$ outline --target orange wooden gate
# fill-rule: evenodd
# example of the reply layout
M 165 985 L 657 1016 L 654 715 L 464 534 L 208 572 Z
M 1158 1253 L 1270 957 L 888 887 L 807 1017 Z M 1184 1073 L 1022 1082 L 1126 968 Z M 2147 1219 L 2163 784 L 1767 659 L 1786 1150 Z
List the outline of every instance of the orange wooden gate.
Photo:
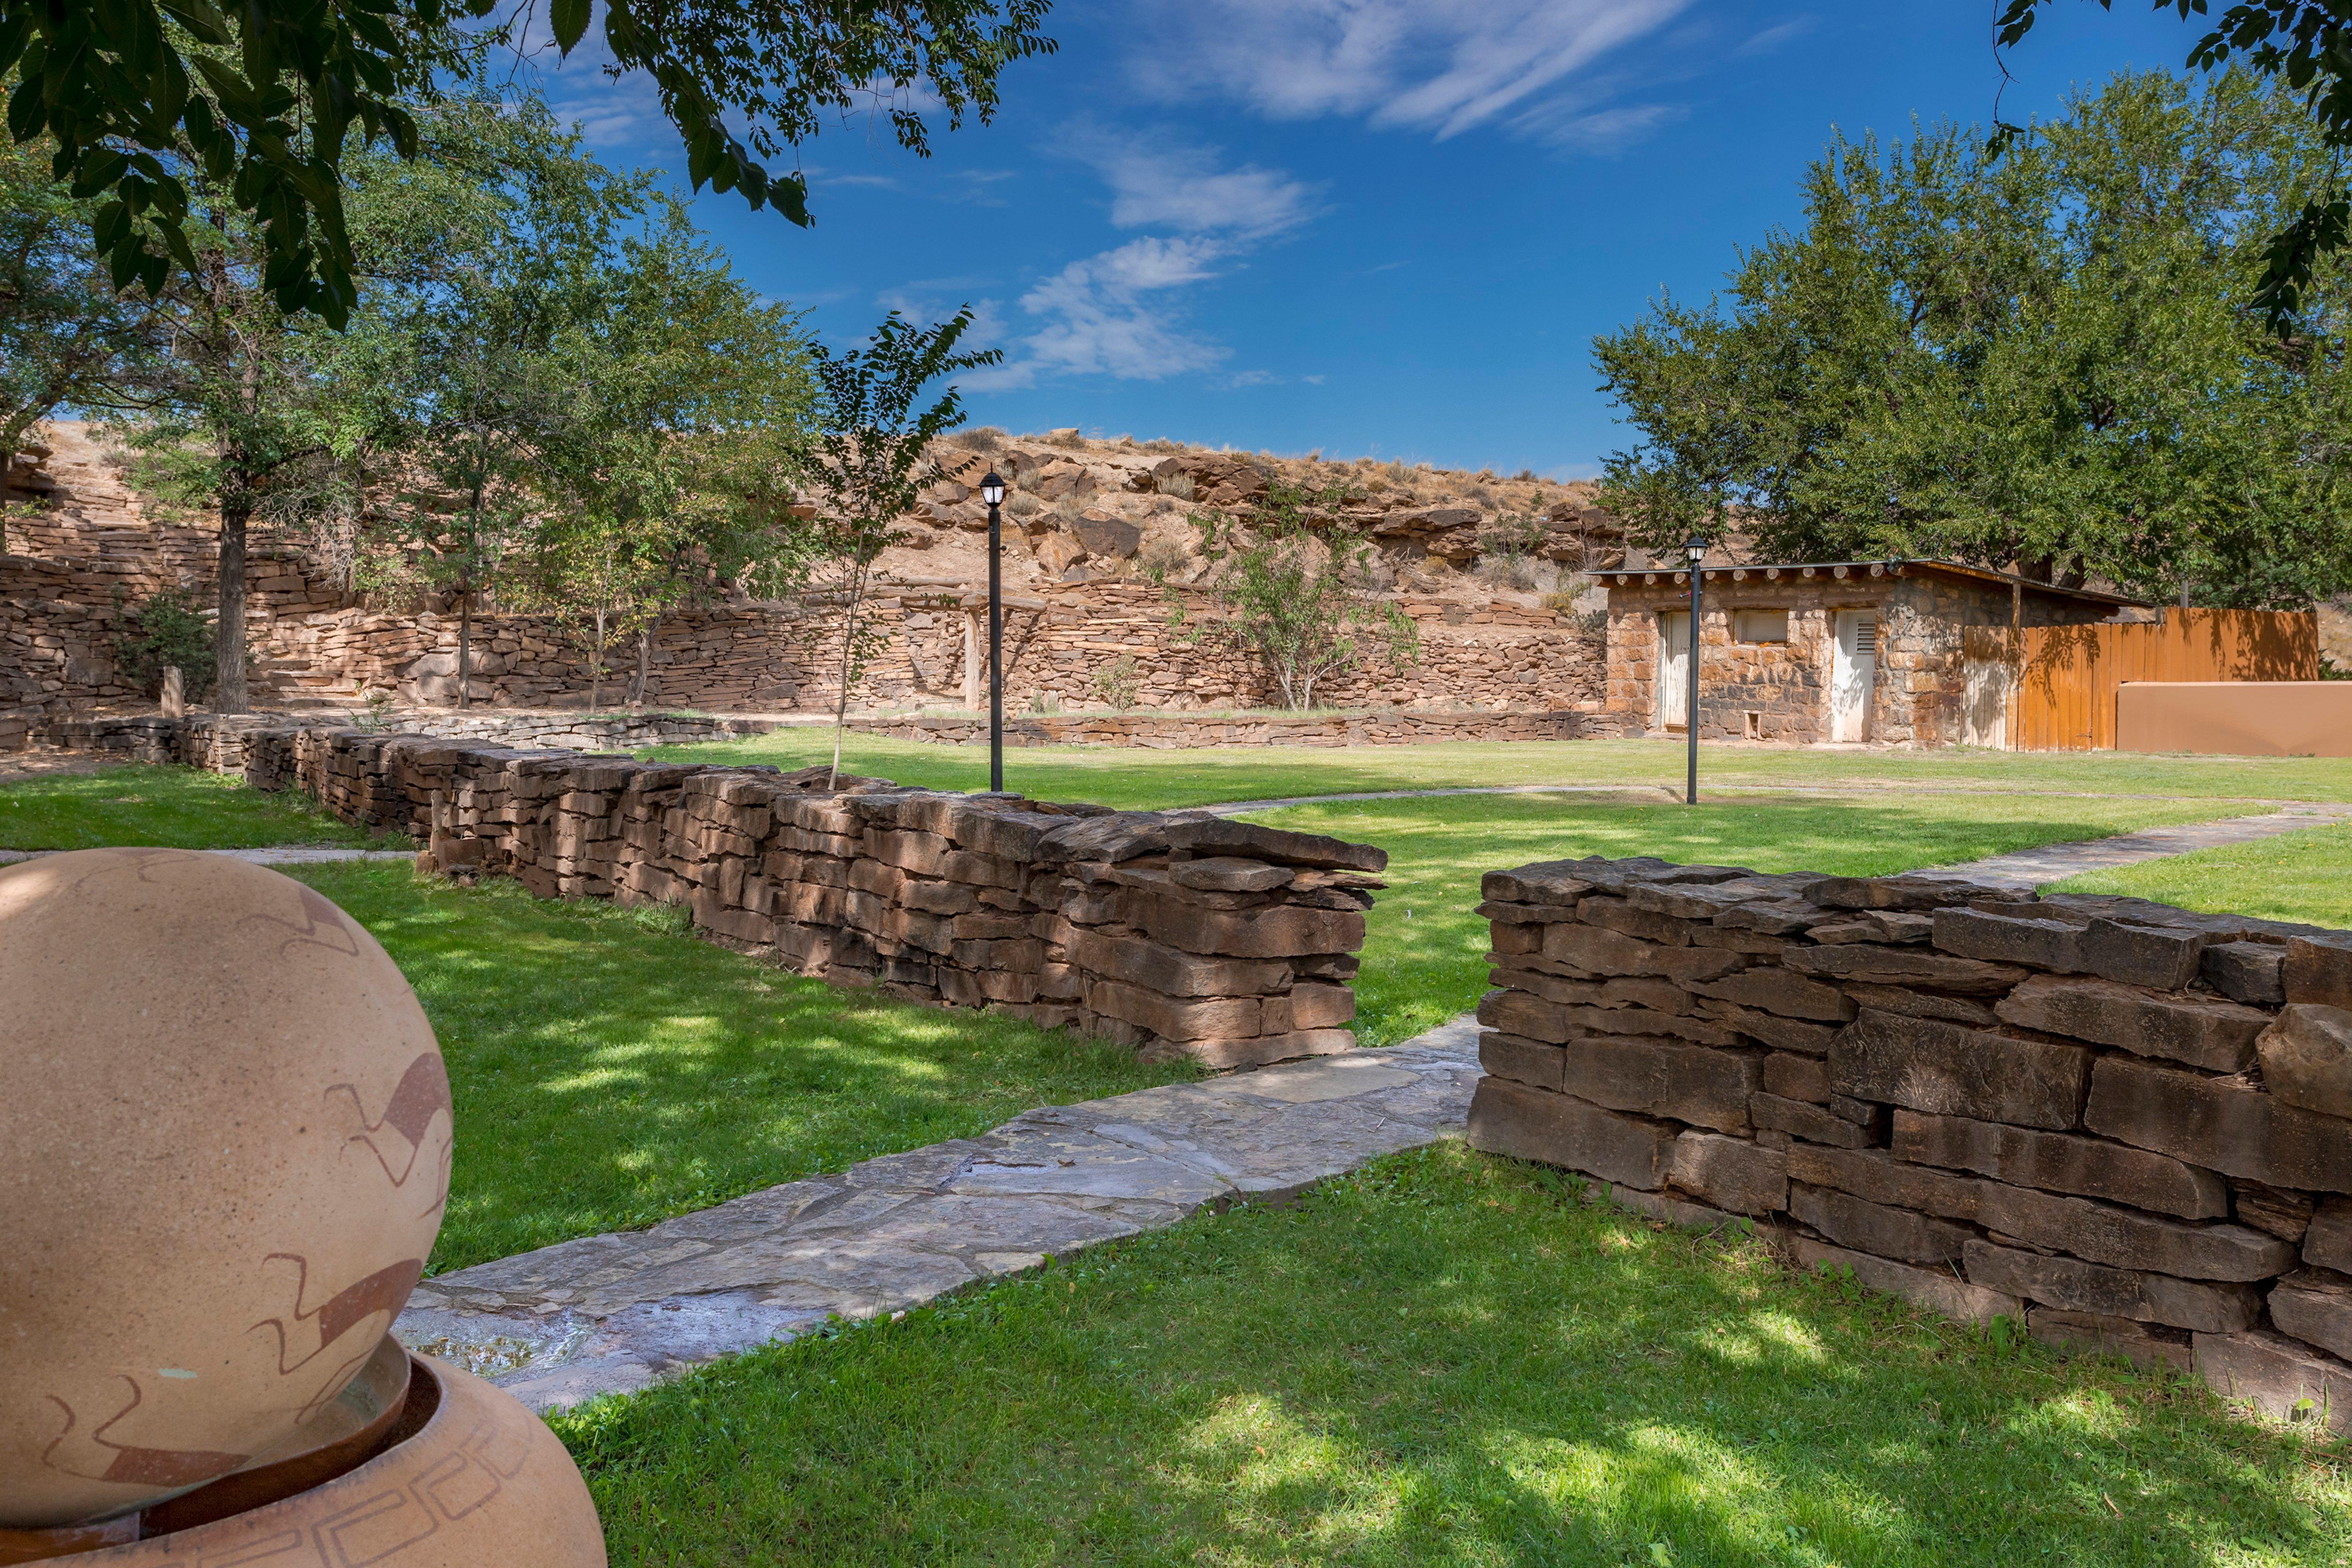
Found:
M 2006 744 L 2016 750 L 2113 749 L 2116 743 L 2116 688 L 2126 681 L 2294 681 L 2318 679 L 2316 620 L 2310 613 L 2171 608 L 2157 622 L 2022 628 L 1969 628 L 1964 635 L 1964 657 L 1970 665 L 2000 665 L 2009 668 Z

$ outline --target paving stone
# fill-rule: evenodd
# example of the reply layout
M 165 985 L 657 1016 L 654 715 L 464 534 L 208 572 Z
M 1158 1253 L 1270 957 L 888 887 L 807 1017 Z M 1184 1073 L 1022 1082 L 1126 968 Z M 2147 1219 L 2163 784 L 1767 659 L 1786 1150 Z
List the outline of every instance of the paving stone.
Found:
M 2352 1356 L 2352 1278 L 2326 1269 L 2305 1268 L 2281 1279 L 2269 1296 L 2268 1303 L 2273 1325 L 2281 1331 L 2341 1357 Z
M 2282 1102 L 2300 1109 L 2341 1117 L 2352 1117 L 2352 1008 L 2307 1003 L 2290 1003 L 2261 1035 L 2257 1044 L 2264 1085 Z
M 1477 1076 L 1475 1026 L 1454 1024 L 1387 1051 L 1360 1052 L 1028 1113 L 987 1134 L 866 1162 L 842 1174 L 782 1184 L 635 1233 L 583 1238 L 423 1281 L 398 1325 L 404 1341 L 445 1351 L 541 1409 L 649 1385 L 689 1364 L 805 1331 L 833 1316 L 866 1317 L 904 1309 L 962 1287 L 1244 1197 L 1279 1197 L 1380 1155 L 1458 1132 Z
M 1965 1118 L 1936 1116 L 1898 1109 L 1893 1118 L 1892 1152 L 1898 1160 L 1973 1172 L 2010 1184 L 2101 1198 L 2187 1219 L 2227 1218 L 2231 1214 L 2231 1195 L 2221 1176 L 2160 1153 L 2082 1135 L 2021 1128 Z
M 1689 1130 L 1676 1139 L 1669 1163 L 1668 1184 L 1717 1209 L 1742 1215 L 1765 1215 L 1785 1208 L 1789 1188 L 1786 1153 L 1761 1147 L 1750 1141 Z
M 1812 1270 L 1832 1266 L 1850 1269 L 1860 1282 L 1872 1289 L 1900 1296 L 1921 1307 L 1960 1321 L 1984 1322 L 1999 1317 L 2023 1318 L 2025 1309 L 2021 1300 L 1959 1279 L 1946 1271 L 1920 1268 L 1808 1239 L 1799 1239 L 1792 1249 L 1800 1266 Z
M 2294 1108 L 2252 1085 L 2116 1057 L 2101 1058 L 2093 1073 L 2084 1124 L 2092 1131 L 2231 1175 L 2289 1189 L 2318 1193 L 2352 1193 L 2352 1121 Z
M 2081 927 L 2060 921 L 2001 916 L 1965 908 L 1946 908 L 1933 914 L 1933 943 L 1940 951 L 1964 957 L 2031 966 L 2058 973 L 2072 973 L 2082 968 Z
M 2273 1022 L 2270 1015 L 2253 1008 L 2211 997 L 2153 992 L 2099 979 L 2067 979 L 2037 976 L 2027 980 L 1995 1006 L 2000 1018 L 2014 1026 L 2122 1047 L 2144 1057 L 2168 1058 L 2215 1072 L 2234 1073 L 2252 1065 L 2255 1038 Z
M 1977 1235 L 1971 1228 L 1905 1209 L 1880 1205 L 1835 1189 L 1794 1183 L 1789 1184 L 1787 1207 L 1792 1218 L 1814 1229 L 1832 1241 L 1878 1257 L 1915 1264 L 1946 1266 L 1960 1263 L 1966 1245 Z
M 2258 1329 L 2230 1335 L 2199 1334 L 2194 1339 L 2196 1370 L 2219 1395 L 2280 1421 L 2314 1424 L 2337 1435 L 2352 1432 L 2352 1364 L 2284 1335 Z
M 1971 1238 L 1966 1246 L 1965 1268 L 1970 1281 L 2055 1308 L 2163 1324 L 2194 1331 L 2232 1333 L 2252 1326 L 2260 1316 L 2262 1293 L 2251 1284 L 2189 1281 L 2151 1272 L 2115 1268 L 2070 1258 L 1997 1246 L 1984 1239 Z
M 2039 1342 L 2061 1352 L 2104 1354 L 2122 1359 L 2147 1372 L 2162 1366 L 2189 1375 L 2195 1371 L 2193 1342 L 2189 1334 L 2117 1317 L 2037 1306 L 2028 1309 L 2028 1332 Z
M 1833 1085 L 1840 1093 L 1921 1111 L 2057 1130 L 2074 1128 L 2080 1116 L 2093 1053 L 2081 1047 L 2015 1038 L 1936 1021 L 1868 1011 L 1838 1036 L 1828 1058 Z
M 1474 1148 L 1555 1165 L 1653 1192 L 1664 1184 L 1678 1130 L 1671 1123 L 1621 1113 L 1569 1095 L 1545 1092 L 1504 1079 L 1488 1078 L 1479 1080 L 1469 1110 L 1467 1137 Z

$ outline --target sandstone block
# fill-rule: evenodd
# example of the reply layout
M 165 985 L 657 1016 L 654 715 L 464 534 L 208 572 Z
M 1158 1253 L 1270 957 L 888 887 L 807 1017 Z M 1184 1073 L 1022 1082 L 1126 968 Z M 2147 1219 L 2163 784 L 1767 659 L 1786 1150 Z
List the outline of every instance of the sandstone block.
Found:
M 1239 856 L 1287 865 L 1379 873 L 1387 866 L 1387 852 L 1373 846 L 1353 844 L 1327 836 L 1288 831 L 1228 818 L 1199 817 L 1170 821 L 1165 828 L 1169 847 L 1190 852 L 1196 857 Z
M 1853 980 L 1879 985 L 1920 986 L 1965 994 L 1992 994 L 2009 991 L 2028 973 L 2024 969 L 1911 947 L 1893 947 L 1866 944 L 1841 944 L 1824 947 L 1792 947 L 1784 954 L 1783 963 L 1790 969 L 1810 976 Z
M 2092 919 L 2081 938 L 2082 968 L 2105 979 L 2161 991 L 2178 990 L 2189 984 L 2199 973 L 2203 950 L 2213 940 L 2209 932 L 2187 928 L 2151 925 L 2110 919 Z
M 1635 907 L 1623 899 L 1605 896 L 1590 896 L 1580 900 L 1576 910 L 1580 921 L 1665 946 L 1689 946 L 1688 928 L 1685 922 L 1657 911 Z
M 1570 979 L 1517 965 L 1507 967 L 1499 963 L 1490 973 L 1490 983 L 1497 988 L 1525 992 L 1552 1003 L 1579 1007 L 1607 1005 L 1606 985 L 1616 983 Z M 1664 985 L 1668 983 L 1653 981 L 1639 983 Z
M 1174 1041 L 1254 1038 L 1263 1032 L 1260 1001 L 1257 997 L 1181 999 L 1112 981 L 1096 981 L 1087 986 L 1085 1002 L 1093 1012 L 1129 1022 Z
M 1698 980 L 1688 986 L 1695 993 L 1769 1015 L 1798 1019 L 1842 1023 L 1855 1016 L 1855 1005 L 1837 988 L 1808 979 L 1779 967 L 1768 967 Z
M 2352 933 L 2337 932 L 2320 937 L 2291 937 L 2285 944 L 2283 970 L 2283 986 L 2286 1001 L 2352 1009 Z
M 2263 1184 L 2241 1180 L 2231 1183 L 2231 1214 L 2239 1222 L 2300 1246 L 2305 1237 L 2315 1212 L 2315 1202 L 2310 1194 L 2287 1191 Z
M 1169 868 L 1171 879 L 1181 886 L 1205 890 L 1237 892 L 1262 892 L 1289 885 L 1297 873 L 1291 868 L 1241 858 L 1218 856 L 1174 863 Z
M 2251 942 L 2216 943 L 2204 949 L 2200 971 L 2206 983 L 2239 1003 L 2276 1007 L 2285 1001 L 2284 976 L 2284 949 L 2279 945 Z
M 1749 1098 L 1749 1115 L 1757 1128 L 1818 1143 L 1856 1149 L 1868 1147 L 1873 1142 L 1871 1131 L 1835 1115 L 1821 1105 L 1760 1092 Z
M 1740 1034 L 1776 1049 L 1820 1057 L 1825 1056 L 1837 1030 L 1832 1025 L 1778 1016 L 1713 997 L 1700 997 L 1699 1009 L 1702 1014 L 1727 1025 Z
M 2067 1257 L 2042 1254 L 1972 1239 L 1966 1247 L 1966 1273 L 1971 1281 L 2059 1309 L 2158 1323 L 2196 1331 L 2229 1333 L 2251 1327 L 2259 1316 L 2263 1298 L 2253 1286 L 2243 1283 L 2211 1283 L 2178 1279 L 2160 1274 L 2106 1267 Z
M 1557 1093 L 1562 1089 L 1565 1061 L 1562 1047 L 1491 1028 L 1482 1031 L 1479 1041 L 1481 1068 L 1488 1074 Z
M 1213 1069 L 1228 1070 L 1258 1067 L 1311 1057 L 1346 1053 L 1357 1047 L 1353 1032 L 1345 1028 L 1325 1028 L 1266 1035 L 1249 1039 L 1181 1041 L 1181 1054 Z
M 1672 1124 L 1619 1113 L 1566 1094 L 1550 1093 L 1497 1078 L 1482 1078 L 1475 1090 L 1467 1124 L 1467 1141 L 1474 1148 L 1563 1167 L 1652 1192 L 1663 1185 L 1679 1130 Z
M 2026 981 L 1995 1007 L 2002 1020 L 2022 1027 L 2119 1047 L 2142 1056 L 2169 1058 L 2216 1072 L 2235 1073 L 2252 1064 L 2255 1039 L 2272 1021 L 2268 1014 L 2238 1004 L 2208 997 L 2155 993 L 2099 979 L 2059 979 L 2037 976 Z
M 1576 923 L 1546 926 L 1541 952 L 1546 958 L 1571 964 L 1590 973 L 1605 976 L 1662 976 L 1686 986 L 1729 973 L 1745 963 L 1740 955 L 1724 951 L 1663 946 L 1600 927 Z
M 2093 1131 L 2215 1171 L 2284 1188 L 2318 1193 L 2352 1193 L 2352 1121 L 2286 1105 L 2275 1096 L 2240 1082 L 2112 1057 L 2101 1059 L 2094 1072 L 2084 1123 Z
M 2020 1299 L 1961 1279 L 1946 1271 L 1916 1267 L 1819 1242 L 1800 1239 L 1793 1248 L 1800 1266 L 1812 1269 L 1832 1267 L 1850 1268 L 1858 1281 L 1872 1289 L 1902 1297 L 1916 1305 L 1958 1321 L 1984 1322 L 1998 1317 L 2023 1318 L 2024 1305 Z
M 2121 1358 L 2147 1372 L 2163 1365 L 2186 1374 L 2194 1370 L 2193 1342 L 2187 1333 L 2151 1327 L 2128 1319 L 2036 1306 L 2028 1310 L 2028 1331 L 2033 1338 L 2061 1353 L 2103 1354 Z
M 2281 1334 L 2257 1329 L 2229 1335 L 2198 1334 L 2193 1347 L 2197 1371 L 2222 1398 L 2249 1405 L 2280 1421 L 2314 1423 L 2335 1434 L 2352 1432 L 2352 1365 Z
M 1977 1234 L 1969 1227 L 1907 1210 L 1883 1205 L 1840 1191 L 1796 1183 L 1790 1184 L 1787 1207 L 1792 1217 L 1834 1242 L 1881 1258 L 1916 1264 L 1951 1266 L 1960 1261 L 1964 1247 Z
M 2082 1135 L 2020 1128 L 1966 1118 L 1928 1115 L 1900 1109 L 1894 1115 L 1892 1151 L 1898 1160 L 1973 1172 L 2010 1184 L 2102 1198 L 2188 1219 L 2225 1218 L 2231 1214 L 2230 1195 L 2221 1177 L 2160 1153 Z
M 2264 1082 L 2272 1095 L 2289 1106 L 2341 1117 L 2352 1117 L 2352 1009 L 2318 1004 L 2289 1003 L 2256 1042 Z
M 1741 1217 L 1703 1204 L 1675 1196 L 1665 1192 L 1648 1192 L 1612 1183 L 1600 1189 L 1598 1195 L 1613 1205 L 1652 1220 L 1689 1230 L 1710 1231 L 1738 1224 Z
M 2341 1357 L 2352 1356 L 2352 1278 L 2325 1269 L 2306 1268 L 2286 1277 L 2271 1291 L 2268 1302 L 2273 1325 L 2281 1331 Z
M 2332 1196 L 2320 1204 L 2305 1233 L 2302 1246 L 2303 1261 L 2343 1273 L 2352 1273 L 2352 1200 Z
M 1748 1102 L 1757 1089 L 1761 1066 L 1754 1056 L 1698 1047 L 1626 1037 L 1586 1037 L 1564 1045 L 1563 1084 L 1567 1090 L 1607 1109 L 1670 1118 L 1722 1131 L 1738 1132 L 1749 1129 Z
M 1289 992 L 1294 1027 L 1304 1029 L 1333 1027 L 1349 1024 L 1356 1016 L 1357 1004 L 1352 990 L 1347 986 L 1299 981 Z
M 1744 1215 L 1766 1215 L 1785 1207 L 1788 1193 L 1786 1155 L 1748 1141 L 1707 1132 L 1685 1131 L 1678 1137 L 1672 1152 L 1667 1176 L 1668 1184 L 1721 1210 Z
M 1363 944 L 1365 926 L 1362 913 L 1283 906 L 1247 911 L 1213 910 L 1148 894 L 1135 893 L 1131 897 L 1143 929 L 1157 941 L 1190 952 L 1260 959 L 1358 951 Z
M 1949 908 L 1937 910 L 1933 917 L 1933 944 L 1939 950 L 1964 957 L 2024 965 L 2061 973 L 2073 973 L 2082 966 L 2081 929 L 2068 922 L 2039 919 L 2022 919 L 1986 913 L 1965 908 Z
M 1974 1218 L 1986 1227 L 2037 1246 L 2119 1268 L 2142 1269 L 2192 1280 L 2250 1281 L 2270 1278 L 2292 1266 L 2296 1249 L 2279 1238 L 2231 1223 L 2189 1224 L 2080 1198 L 1988 1183 L 1980 1188 L 1981 1204 Z
M 1765 1058 L 1760 1083 L 1764 1092 L 1791 1100 L 1826 1105 L 1832 1092 L 1826 1065 L 1821 1058 L 1778 1051 Z
M 1573 874 L 1583 863 L 1575 860 L 1533 864 L 1507 871 L 1489 871 L 1482 878 L 1481 895 L 1488 900 L 1546 904 L 1572 908 L 1578 899 L 1593 889 L 1593 883 Z
M 2079 1120 L 2092 1055 L 2084 1047 L 2014 1038 L 1935 1021 L 1867 1011 L 1838 1036 L 1828 1058 L 1834 1088 L 1848 1096 L 1927 1112 L 2059 1130 L 2071 1129 Z
M 1597 995 L 1581 1005 L 1612 1007 L 1640 1007 L 1660 1012 L 1688 1016 L 1698 1013 L 1697 998 L 1672 982 L 1654 977 L 1619 977 L 1601 982 Z

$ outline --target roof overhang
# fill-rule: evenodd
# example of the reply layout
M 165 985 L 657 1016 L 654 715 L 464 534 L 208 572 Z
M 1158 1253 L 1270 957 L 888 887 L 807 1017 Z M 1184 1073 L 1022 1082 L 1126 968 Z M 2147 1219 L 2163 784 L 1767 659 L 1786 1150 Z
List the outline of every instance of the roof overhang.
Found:
M 1940 560 L 1895 559 L 1869 562 L 1735 564 L 1703 568 L 1703 582 L 1815 584 L 1850 583 L 1859 586 L 1876 580 L 1909 577 L 1930 577 L 2046 598 L 2113 607 L 2145 607 L 2147 602 L 2099 590 L 2056 585 L 1980 566 Z M 1689 574 L 1687 568 L 1612 569 L 1587 574 L 1592 581 L 1613 587 L 1687 585 Z

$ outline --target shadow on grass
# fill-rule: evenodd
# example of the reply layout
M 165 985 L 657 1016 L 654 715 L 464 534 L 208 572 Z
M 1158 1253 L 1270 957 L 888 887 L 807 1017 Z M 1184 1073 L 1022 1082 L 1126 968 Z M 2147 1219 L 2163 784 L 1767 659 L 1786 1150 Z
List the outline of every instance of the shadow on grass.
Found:
M 1572 1201 L 1557 1173 L 1447 1146 L 1391 1159 L 1312 1192 L 1297 1209 L 1204 1217 L 883 1323 L 737 1358 L 661 1389 L 556 1418 L 595 1489 L 617 1564 L 1067 1563 L 1641 1564 L 2284 1563 L 2334 1561 L 2352 1542 L 2342 1450 L 2231 1419 L 2204 1391 L 1936 1320 L 1847 1283 L 1789 1274 L 1756 1242 L 1691 1237 Z
M 1189 1067 L 1138 1065 L 1131 1053 L 1007 1019 L 835 990 L 683 935 L 678 912 L 534 900 L 518 884 L 494 879 L 473 890 L 416 878 L 404 867 L 320 866 L 295 872 L 360 920 L 380 940 L 418 992 L 450 1066 L 457 1127 L 451 1203 L 432 1264 L 436 1272 L 595 1232 L 639 1227 L 776 1183 L 987 1129 L 1036 1105 L 1072 1102 L 1193 1076 Z

